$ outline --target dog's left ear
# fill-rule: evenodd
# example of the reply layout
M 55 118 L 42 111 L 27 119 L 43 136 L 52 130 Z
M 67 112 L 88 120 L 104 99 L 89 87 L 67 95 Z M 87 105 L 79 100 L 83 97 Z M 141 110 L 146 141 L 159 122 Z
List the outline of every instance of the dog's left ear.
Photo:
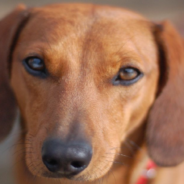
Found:
M 13 51 L 13 47 L 15 46 L 16 40 L 21 28 L 28 16 L 28 12 L 25 6 L 24 5 L 20 5 L 8 15 L 0 21 L 0 140 L 1 140 L 6 137 L 6 136 L 10 131 L 13 125 L 16 113 L 16 104 L 14 96 L 9 83 L 11 82 L 9 80 L 10 76 L 10 69 L 11 55 Z
M 161 166 L 173 166 L 178 164 L 184 161 L 184 43 L 181 37 L 172 25 L 168 22 L 164 22 L 159 25 L 155 25 L 154 31 L 156 42 L 157 42 L 160 61 L 160 82 L 159 86 L 161 89 L 150 112 L 148 119 L 147 132 L 146 138 L 147 142 L 148 151 L 151 157 L 155 163 Z

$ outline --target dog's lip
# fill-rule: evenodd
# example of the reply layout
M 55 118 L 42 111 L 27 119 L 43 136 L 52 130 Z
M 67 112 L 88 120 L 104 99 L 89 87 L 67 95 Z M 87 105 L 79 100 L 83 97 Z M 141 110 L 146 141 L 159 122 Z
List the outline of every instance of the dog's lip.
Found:
M 59 171 L 56 173 L 63 175 L 68 175 L 68 172 L 63 171 Z
M 70 172 L 60 171 L 56 173 L 58 174 L 57 175 L 61 176 L 60 175 L 63 177 L 68 178 L 72 178 L 71 174 L 68 173 Z
M 60 171 L 56 173 L 51 173 L 53 174 L 49 173 L 46 172 L 42 174 L 44 175 L 42 176 L 49 178 L 66 178 L 71 180 L 75 177 L 71 175 L 66 172 Z

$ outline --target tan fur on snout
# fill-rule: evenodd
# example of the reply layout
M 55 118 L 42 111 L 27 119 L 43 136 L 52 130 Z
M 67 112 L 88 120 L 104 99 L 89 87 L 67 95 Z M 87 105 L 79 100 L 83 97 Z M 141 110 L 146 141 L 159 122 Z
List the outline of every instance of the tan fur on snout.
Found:
M 132 174 L 139 163 L 139 158 L 147 158 L 147 153 L 146 149 L 135 150 L 131 152 L 130 145 L 127 146 L 127 140 L 130 140 L 140 147 L 144 145 L 145 127 L 150 109 L 154 103 L 162 82 L 161 76 L 162 66 L 166 67 L 166 61 L 161 67 L 160 50 L 161 45 L 156 37 L 155 29 L 155 25 L 139 15 L 123 9 L 101 6 L 77 4 L 59 4 L 36 8 L 29 9 L 29 16 L 18 35 L 12 54 L 10 83 L 16 98 L 21 114 L 21 124 L 24 133 L 20 137 L 19 141 L 23 143 L 17 146 L 17 150 L 24 150 L 17 156 L 17 160 L 22 158 L 16 169 L 18 184 L 39 184 L 56 183 L 73 184 L 78 183 L 91 184 L 100 183 L 111 184 L 115 183 L 119 184 L 135 182 Z M 93 153 L 89 166 L 79 174 L 72 178 L 72 180 L 61 178 L 55 178 L 55 175 L 48 170 L 42 161 L 42 148 L 44 141 L 53 136 L 62 140 L 71 140 L 80 139 L 85 140 L 92 145 Z M 128 86 L 113 84 L 113 79 L 124 66 L 134 67 L 138 69 L 143 73 L 143 77 L 133 84 Z M 21 61 L 30 56 L 36 56 L 43 59 L 49 75 L 45 78 L 36 77 L 27 72 Z

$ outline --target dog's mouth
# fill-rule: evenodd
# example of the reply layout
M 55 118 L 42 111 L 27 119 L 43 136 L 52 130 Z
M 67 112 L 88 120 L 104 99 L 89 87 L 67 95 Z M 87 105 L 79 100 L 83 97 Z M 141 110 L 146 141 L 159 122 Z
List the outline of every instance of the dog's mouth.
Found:
M 42 177 L 51 178 L 63 179 L 63 178 L 71 180 L 76 180 L 74 176 L 66 172 L 50 173 L 52 174 L 49 173 L 48 175 L 48 172 L 44 172 L 42 175 L 44 176 Z
M 116 149 L 109 150 L 93 150 L 89 144 L 84 141 L 71 141 L 66 144 L 60 140 L 53 138 L 55 139 L 46 139 L 46 141 L 42 143 L 42 150 L 38 152 L 33 152 L 33 145 L 34 140 L 30 139 L 28 141 L 31 146 L 27 147 L 26 152 L 27 152 L 26 156 L 26 160 L 28 168 L 32 174 L 36 177 L 47 178 L 52 178 L 63 182 L 66 180 L 86 182 L 89 181 L 95 181 L 101 178 L 107 174 L 110 170 L 113 165 L 113 161 L 116 156 Z M 40 150 L 40 144 L 38 144 L 38 149 L 34 150 Z

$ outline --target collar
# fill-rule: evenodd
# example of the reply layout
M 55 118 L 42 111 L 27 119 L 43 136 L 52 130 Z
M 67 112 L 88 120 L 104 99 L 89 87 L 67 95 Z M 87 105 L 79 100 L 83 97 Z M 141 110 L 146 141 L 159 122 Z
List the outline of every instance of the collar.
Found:
M 156 166 L 154 162 L 152 161 L 148 161 L 146 167 L 143 171 L 142 174 L 138 179 L 136 183 L 137 184 L 148 184 L 149 180 L 154 178 L 156 174 Z

